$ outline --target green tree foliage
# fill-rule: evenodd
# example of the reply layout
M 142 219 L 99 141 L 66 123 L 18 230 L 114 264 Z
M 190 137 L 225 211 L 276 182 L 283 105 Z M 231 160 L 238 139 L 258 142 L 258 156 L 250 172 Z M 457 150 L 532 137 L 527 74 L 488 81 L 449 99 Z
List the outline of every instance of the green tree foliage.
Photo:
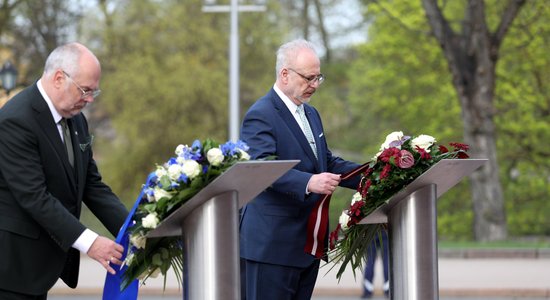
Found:
M 368 33 L 369 41 L 357 48 L 358 58 L 350 72 L 350 100 L 353 124 L 349 138 L 353 140 L 368 140 L 366 152 L 374 154 L 387 133 L 397 130 L 412 134 L 431 134 L 442 142 L 462 140 L 462 125 L 460 108 L 447 66 L 436 40 L 432 37 L 420 1 L 368 1 L 366 17 L 372 22 Z M 519 17 L 518 25 L 514 26 L 502 49 L 502 61 L 498 66 L 497 90 L 495 99 L 499 110 L 497 115 L 499 163 L 503 166 L 501 170 L 507 203 L 508 215 L 515 235 L 548 234 L 548 222 L 541 222 L 542 211 L 547 211 L 548 184 L 548 150 L 544 148 L 544 141 L 548 134 L 548 89 L 541 83 L 548 78 L 548 56 L 543 54 L 549 38 L 548 27 L 542 20 L 548 16 L 548 9 L 542 1 L 535 1 Z M 472 239 L 472 207 L 467 184 L 464 182 L 443 196 L 438 203 L 440 237 L 450 239 Z M 463 3 L 448 2 L 446 13 L 451 20 L 460 21 Z M 488 5 L 488 14 L 498 14 L 499 5 Z M 509 176 L 511 172 L 522 174 L 511 182 Z
M 221 142 L 227 140 L 228 108 L 228 81 L 229 13 L 202 13 L 203 1 L 102 1 L 104 28 L 90 35 L 104 44 L 100 59 L 103 63 L 102 96 L 93 107 L 102 110 L 95 115 L 103 115 L 111 122 L 113 135 L 109 138 L 99 139 L 97 151 L 100 155 L 103 174 L 116 192 L 128 202 L 133 202 L 148 173 L 154 170 L 155 164 L 161 164 L 174 155 L 173 151 L 178 144 L 190 144 L 196 139 L 212 138 Z M 241 82 L 242 110 L 268 90 L 273 81 L 275 54 L 277 38 L 267 38 L 263 35 L 270 29 L 270 19 L 258 13 L 240 13 Z
M 429 28 L 419 2 L 413 1 L 403 1 L 398 5 L 370 5 L 367 16 L 372 22 L 368 32 L 369 41 L 357 47 L 358 57 L 350 71 L 350 102 L 352 109 L 354 122 L 350 139 L 358 141 L 365 141 L 368 145 L 365 152 L 369 158 L 376 154 L 386 135 L 393 131 L 402 131 L 406 134 L 413 135 L 426 134 L 434 136 L 439 142 L 462 141 L 462 126 L 460 118 L 460 108 L 453 89 L 447 67 L 435 40 L 429 36 Z M 471 203 L 463 197 L 453 197 L 451 190 L 440 202 L 439 216 L 440 234 L 447 237 L 446 228 L 455 221 L 457 215 L 462 222 L 458 223 L 471 225 Z M 445 208 L 455 207 L 451 214 Z M 447 215 L 451 215 L 452 221 L 446 221 Z M 468 190 L 460 189 L 464 195 Z
M 550 138 L 550 91 L 548 84 L 550 77 L 550 57 L 546 51 L 550 46 L 550 26 L 547 21 L 550 17 L 550 5 L 544 1 L 532 1 L 524 7 L 503 46 L 505 50 L 497 67 L 498 81 L 495 100 L 497 109 L 496 120 L 499 137 L 498 142 L 501 177 L 505 186 L 505 195 L 510 233 L 514 235 L 550 235 L 550 222 L 546 215 L 550 208 L 549 200 L 550 196 L 550 153 L 547 142 Z
M 59 45 L 73 39 L 77 31 L 75 24 L 81 19 L 81 11 L 78 0 L 70 2 L 63 0 L 45 0 L 41 1 L 29 0 L 0 0 L 0 51 L 5 50 L 11 51 L 12 62 L 16 65 L 19 72 L 18 85 L 25 86 L 31 85 L 42 73 L 45 59 L 52 50 Z

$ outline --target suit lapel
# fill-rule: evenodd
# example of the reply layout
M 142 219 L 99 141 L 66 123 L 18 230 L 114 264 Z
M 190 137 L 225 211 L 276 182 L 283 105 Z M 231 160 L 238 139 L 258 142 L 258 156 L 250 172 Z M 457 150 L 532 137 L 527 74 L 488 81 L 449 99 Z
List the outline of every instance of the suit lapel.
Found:
M 54 120 L 47 104 L 36 88 L 37 96 L 32 98 L 38 100 L 33 102 L 33 107 L 37 113 L 36 118 L 44 134 L 54 149 L 57 154 L 58 158 L 62 164 L 65 173 L 74 189 L 73 192 L 76 192 L 76 185 L 74 171 L 70 165 L 66 152 L 66 150 Z
M 274 106 L 283 120 L 287 125 L 294 136 L 307 156 L 314 164 L 317 170 L 319 166 L 318 161 L 313 152 L 305 135 L 293 115 L 286 106 L 282 100 L 273 89 L 271 90 L 272 96 L 272 101 Z M 313 131 L 314 136 L 316 131 Z M 315 137 L 315 138 L 317 142 L 317 137 Z

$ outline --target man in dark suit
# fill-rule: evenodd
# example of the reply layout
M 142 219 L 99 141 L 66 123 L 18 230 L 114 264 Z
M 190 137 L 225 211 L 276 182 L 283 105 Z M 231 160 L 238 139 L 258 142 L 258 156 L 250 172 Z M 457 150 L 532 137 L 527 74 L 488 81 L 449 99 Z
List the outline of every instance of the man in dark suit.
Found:
M 240 136 L 250 147 L 249 154 L 255 159 L 275 155 L 279 160 L 300 159 L 299 163 L 241 210 L 240 237 L 240 247 L 244 270 L 242 280 L 246 282 L 243 294 L 247 300 L 295 300 L 310 299 L 315 284 L 320 262 L 314 251 L 305 247 L 308 236 L 308 222 L 313 211 L 318 212 L 316 207 L 324 196 L 332 194 L 338 185 L 355 188 L 360 178 L 356 177 L 346 181 L 341 181 L 340 174 L 350 171 L 359 165 L 333 156 L 327 145 L 320 116 L 315 108 L 307 104 L 324 79 L 320 71 L 320 61 L 312 44 L 304 40 L 296 40 L 281 46 L 277 52 L 276 71 L 277 79 L 272 89 L 249 109 L 244 118 Z M 327 233 L 315 242 L 315 246 L 320 247 L 322 252 L 327 245 L 328 223 L 318 225 Z M 300 108 L 304 111 L 305 118 L 299 113 Z
M 97 261 L 109 272 L 115 272 L 111 263 L 120 265 L 123 248 L 108 238 L 101 236 L 86 228 L 79 220 L 83 201 L 112 234 L 116 234 L 128 213 L 125 207 L 102 180 L 93 157 L 91 147 L 93 138 L 88 131 L 87 121 L 81 110 L 99 95 L 99 84 L 101 73 L 100 63 L 93 53 L 81 44 L 72 43 L 56 48 L 47 59 L 42 77 L 38 81 L 15 96 L 0 109 L 0 299 L 46 299 L 48 291 L 60 277 L 69 286 L 75 289 L 78 279 L 80 251 Z M 66 123 L 68 130 L 63 130 Z

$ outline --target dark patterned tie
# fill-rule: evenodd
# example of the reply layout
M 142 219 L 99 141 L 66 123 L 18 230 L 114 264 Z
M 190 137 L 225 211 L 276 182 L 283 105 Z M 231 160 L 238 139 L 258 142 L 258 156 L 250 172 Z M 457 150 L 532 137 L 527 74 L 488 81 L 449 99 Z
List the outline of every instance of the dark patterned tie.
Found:
M 69 161 L 71 166 L 74 167 L 74 153 L 70 133 L 67 122 L 65 118 L 62 118 L 59 122 L 63 130 L 64 143 L 65 145 Z

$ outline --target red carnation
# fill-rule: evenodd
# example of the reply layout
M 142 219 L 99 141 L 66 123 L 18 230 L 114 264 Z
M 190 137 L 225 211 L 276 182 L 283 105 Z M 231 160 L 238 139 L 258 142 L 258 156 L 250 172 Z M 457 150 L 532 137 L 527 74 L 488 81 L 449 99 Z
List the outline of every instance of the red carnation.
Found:
M 386 164 L 383 169 L 380 175 L 380 178 L 381 180 L 387 177 L 388 176 L 389 176 L 391 169 L 391 164 Z
M 358 223 L 363 217 L 362 209 L 361 208 L 365 205 L 365 201 L 357 201 L 350 207 L 348 215 L 350 216 L 350 220 L 347 225 L 350 227 Z
M 399 155 L 400 150 L 397 148 L 392 147 L 392 148 L 385 149 L 381 154 L 380 153 L 379 160 L 380 160 L 387 163 L 390 161 L 391 157 L 393 157 L 397 158 Z
M 338 234 L 341 227 L 341 226 L 342 225 L 338 224 L 335 230 L 331 232 L 329 236 L 330 250 L 332 250 L 335 248 L 336 242 L 338 239 Z
M 469 155 L 467 154 L 463 151 L 459 151 L 457 155 L 457 158 L 461 159 L 465 159 L 469 158 Z
M 455 151 L 459 150 L 468 151 L 469 149 L 469 145 L 461 143 L 453 142 L 449 143 L 449 145 L 453 147 Z
M 448 151 L 448 150 L 445 146 L 441 145 L 439 145 L 439 149 L 440 153 L 447 153 Z
M 372 184 L 372 183 L 371 179 L 368 179 L 365 183 L 361 192 L 361 196 L 366 199 L 367 193 L 368 195 L 368 190 Z
M 428 160 L 432 158 L 430 154 L 423 149 L 418 146 L 417 145 L 415 150 L 421 155 L 421 159 L 423 159 Z

